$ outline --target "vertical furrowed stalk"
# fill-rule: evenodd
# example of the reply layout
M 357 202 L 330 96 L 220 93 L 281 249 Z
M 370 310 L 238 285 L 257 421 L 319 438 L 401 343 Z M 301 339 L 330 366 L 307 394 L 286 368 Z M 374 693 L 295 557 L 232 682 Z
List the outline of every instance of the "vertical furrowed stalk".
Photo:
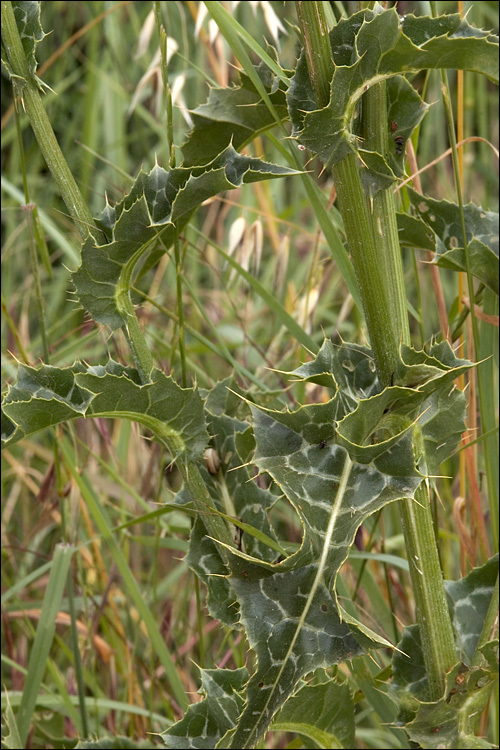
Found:
M 361 183 L 356 154 L 351 154 L 333 167 L 333 174 L 343 218 L 346 236 L 361 295 L 369 337 L 382 386 L 390 386 L 399 360 L 401 343 L 410 344 L 410 333 L 406 309 L 406 299 L 393 196 L 389 191 L 381 191 L 368 200 Z M 414 500 L 404 499 L 399 504 L 419 627 L 429 686 L 429 700 L 436 700 L 443 696 L 445 674 L 457 662 L 452 628 L 434 534 L 429 500 L 425 486 L 421 485 Z M 296 2 L 311 80 L 319 107 L 327 106 L 330 99 L 330 83 L 333 76 L 334 66 L 323 8 L 321 2 Z M 371 148 L 384 155 L 388 144 L 385 85 L 377 84 L 363 99 L 364 135 Z

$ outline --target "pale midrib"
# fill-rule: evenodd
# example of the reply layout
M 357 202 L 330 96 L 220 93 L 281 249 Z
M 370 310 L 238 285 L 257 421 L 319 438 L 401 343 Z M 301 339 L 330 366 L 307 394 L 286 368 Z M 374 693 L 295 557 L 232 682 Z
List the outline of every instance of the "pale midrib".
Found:
M 294 646 L 305 623 L 306 618 L 318 587 L 322 580 L 327 561 L 331 541 L 337 520 L 341 510 L 343 500 L 347 487 L 353 463 L 346 451 L 346 458 L 337 493 L 330 515 L 327 528 L 324 539 L 324 543 L 316 574 L 307 600 L 297 625 L 295 632 L 276 679 L 260 715 L 259 720 L 266 710 L 278 684 L 287 663 L 293 651 Z M 259 724 L 257 719 L 254 728 L 248 737 L 244 747 L 249 747 L 248 743 L 252 740 L 255 732 L 255 727 Z

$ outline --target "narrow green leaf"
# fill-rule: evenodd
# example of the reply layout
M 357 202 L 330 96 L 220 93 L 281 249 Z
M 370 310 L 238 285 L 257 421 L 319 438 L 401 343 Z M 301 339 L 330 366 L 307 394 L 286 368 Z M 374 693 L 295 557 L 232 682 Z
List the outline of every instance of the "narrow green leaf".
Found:
M 262 48 L 255 40 L 251 34 L 243 27 L 236 20 L 221 4 L 215 0 L 205 0 L 205 5 L 216 22 L 218 27 L 229 42 L 234 51 L 235 45 L 239 41 L 238 37 L 244 41 L 247 45 L 269 68 L 285 85 L 288 85 L 288 79 L 283 70 Z
M 158 713 L 153 713 L 147 708 L 121 701 L 115 701 L 107 698 L 97 697 L 93 697 L 92 701 L 88 701 L 87 708 L 90 713 L 94 713 L 101 721 L 103 715 L 109 711 L 115 711 L 144 717 L 152 719 L 161 726 L 168 726 L 171 721 L 164 716 Z M 66 714 L 65 704 L 61 696 L 54 694 L 39 694 L 37 698 L 37 708 Z M 19 706 L 22 699 L 22 693 L 18 691 L 11 691 L 8 695 L 8 697 L 13 707 Z M 0 695 L 1 699 L 1 709 L 3 713 L 6 709 L 7 705 L 7 693 L 3 691 Z M 69 699 L 74 706 L 78 706 L 79 699 L 77 695 L 69 695 Z
M 33 571 L 14 583 L 13 585 L 2 594 L 0 602 L 3 607 L 7 601 L 25 588 L 31 583 L 44 575 L 52 568 L 52 560 L 40 566 Z
M 263 300 L 274 313 L 280 322 L 286 327 L 293 337 L 307 349 L 312 352 L 317 351 L 317 346 L 315 342 L 288 312 L 284 308 L 273 294 L 257 279 L 240 265 L 233 257 L 226 253 L 215 243 L 193 227 L 197 233 L 213 247 L 238 273 L 253 289 Z
M 42 227 L 49 237 L 53 240 L 57 247 L 63 254 L 65 258 L 65 262 L 68 266 L 78 264 L 80 260 L 79 252 L 73 246 L 50 218 L 44 210 L 38 207 L 38 212 Z M 10 182 L 6 176 L 3 176 L 1 182 L 1 189 L 11 197 L 20 206 L 24 205 L 24 196 L 22 192 Z
M 59 544 L 55 549 L 53 560 L 39 621 L 31 650 L 28 667 L 28 672 L 22 697 L 17 716 L 17 722 L 21 743 L 21 748 L 25 746 L 33 713 L 37 702 L 38 693 L 45 670 L 55 631 L 55 620 L 59 611 L 72 555 L 75 550 L 72 546 Z
M 80 740 L 75 747 L 78 750 L 112 750 L 115 748 L 119 747 L 124 750 L 146 750 L 146 749 L 158 747 L 158 745 L 148 740 L 138 741 L 134 741 L 127 737 L 123 736 L 114 736 L 110 737 L 102 737 L 96 740 Z
M 186 694 L 162 635 L 159 630 L 156 620 L 144 600 L 142 592 L 111 529 L 112 525 L 108 519 L 107 514 L 87 477 L 79 472 L 75 464 L 74 456 L 71 446 L 64 438 L 59 444 L 67 466 L 80 490 L 96 525 L 110 551 L 123 580 L 124 584 L 146 627 L 152 646 L 164 669 L 176 700 L 185 709 L 188 704 Z

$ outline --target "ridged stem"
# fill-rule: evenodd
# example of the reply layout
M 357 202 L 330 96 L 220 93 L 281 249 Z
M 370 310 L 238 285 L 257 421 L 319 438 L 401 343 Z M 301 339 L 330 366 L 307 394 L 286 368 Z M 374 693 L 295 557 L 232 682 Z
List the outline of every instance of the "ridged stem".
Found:
M 2 39 L 11 71 L 15 91 L 22 99 L 23 105 L 38 143 L 40 150 L 57 185 L 66 206 L 75 223 L 80 236 L 84 240 L 93 224 L 92 217 L 59 146 L 48 117 L 42 103 L 38 84 L 29 70 L 25 53 L 22 45 L 11 2 L 5 0 L 1 1 L 2 18 Z
M 383 386 L 390 386 L 400 355 L 400 343 L 410 343 L 403 274 L 393 198 L 384 190 L 368 201 L 362 185 L 356 156 L 351 154 L 332 168 L 351 257 L 359 285 L 370 340 L 379 377 Z M 416 607 L 416 617 L 419 627 L 429 686 L 429 700 L 437 700 L 443 696 L 445 674 L 457 662 L 453 633 L 439 560 L 426 488 L 421 485 L 414 499 L 400 501 L 401 517 Z M 324 32 L 325 24 L 322 2 L 296 2 L 311 79 L 319 107 L 327 107 L 330 97 L 330 83 L 334 72 L 329 37 Z M 385 86 L 378 86 L 363 99 L 364 134 L 369 146 L 383 154 L 388 148 Z M 319 55 L 323 56 L 323 64 L 311 71 Z
M 369 337 L 379 377 L 383 385 L 390 386 L 398 364 L 401 333 L 394 311 L 396 305 L 392 303 L 388 275 L 388 259 L 384 254 L 382 246 L 377 246 L 372 227 L 372 218 L 369 211 L 357 164 L 357 158 L 353 153 L 332 167 L 333 176 L 351 258 L 358 283 Z

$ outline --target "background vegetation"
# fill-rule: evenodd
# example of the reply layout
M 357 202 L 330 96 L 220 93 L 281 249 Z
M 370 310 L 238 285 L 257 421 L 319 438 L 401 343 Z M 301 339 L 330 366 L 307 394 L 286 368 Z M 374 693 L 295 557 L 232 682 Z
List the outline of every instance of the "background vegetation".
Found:
M 70 607 L 76 609 L 89 733 L 100 736 L 107 732 L 140 737 L 163 730 L 182 714 L 175 696 L 166 689 L 165 669 L 128 594 L 116 560 L 88 512 L 75 477 L 54 462 L 53 437 L 46 432 L 4 452 L 2 478 L 2 710 L 19 704 L 55 546 L 66 540 L 78 545 L 71 602 L 65 597 L 57 617 L 58 626 L 28 746 L 33 748 L 74 747 L 83 727 L 76 700 L 75 647 L 70 628 Z M 276 307 L 263 302 L 247 280 L 235 273 L 214 249 L 214 244 L 233 254 L 318 343 L 326 336 L 366 344 L 365 331 L 317 224 L 299 179 L 252 184 L 212 200 L 197 213 L 186 233 L 184 305 L 187 370 L 191 382 L 208 389 L 235 370 L 237 377 L 266 391 L 282 391 L 286 384 L 279 371 L 292 371 L 306 358 L 303 350 L 285 334 Z M 51 87 L 43 100 L 61 148 L 93 215 L 123 196 L 140 170 L 169 163 L 163 90 L 150 2 L 47 2 L 42 4 L 42 27 L 52 33 L 38 46 L 39 76 Z M 242 667 L 250 657 L 245 637 L 219 626 L 206 613 L 203 590 L 183 560 L 192 519 L 178 510 L 147 522 L 129 523 L 172 499 L 181 481 L 161 447 L 148 441 L 137 426 L 126 421 L 80 420 L 71 426 L 72 459 L 114 521 L 116 546 L 123 552 L 164 639 L 184 687 L 193 700 L 200 685 L 198 666 Z M 20 119 L 30 197 L 39 207 L 51 265 L 40 265 L 41 290 L 51 365 L 64 366 L 78 358 L 90 363 L 105 361 L 108 354 L 119 362 L 128 362 L 127 342 L 88 321 L 71 299 L 69 274 L 78 264 L 78 238 L 24 115 Z M 14 381 L 18 360 L 35 364 L 44 357 L 36 274 L 30 259 L 30 226 L 26 216 L 11 85 L 2 86 L 2 382 Z M 398 513 L 389 505 L 381 518 L 373 516 L 362 529 L 338 585 L 341 598 L 354 600 L 366 623 L 396 643 L 404 626 L 415 619 Z M 168 67 L 174 105 L 174 144 L 182 145 L 191 124 L 190 110 L 205 102 L 209 84 L 225 85 L 237 79 L 237 62 L 198 2 L 171 2 L 161 4 L 172 56 Z M 444 577 L 455 580 L 486 559 L 485 547 L 493 548 L 481 441 L 465 460 L 458 455 L 447 463 L 434 500 Z M 137 292 L 141 319 L 158 366 L 180 380 L 175 267 L 171 257 L 166 255 L 157 268 L 142 277 Z M 292 3 L 225 3 L 260 45 L 279 44 L 281 63 L 294 68 L 298 45 Z M 458 121 L 463 117 L 463 137 L 479 136 L 498 147 L 498 92 L 483 76 L 466 73 L 462 98 L 458 92 L 456 72 L 448 72 Z M 404 267 L 414 346 L 440 335 L 439 313 L 425 257 L 404 249 Z M 472 142 L 463 147 L 463 197 L 493 211 L 498 210 L 498 162 L 486 142 Z M 417 83 L 433 106 L 420 127 L 416 152 L 420 169 L 449 149 L 438 70 Z M 364 665 L 338 666 L 356 694 L 356 746 L 388 747 L 388 734 L 363 697 Z M 421 175 L 423 190 L 436 198 L 455 198 L 451 158 L 445 157 Z M 439 271 L 451 330 L 465 333 L 464 356 L 471 353 L 467 325 L 457 328 L 459 294 L 456 273 Z M 469 21 L 480 28 L 498 28 L 497 2 L 463 3 Z M 301 529 L 287 502 L 273 508 L 281 538 L 298 543 Z M 278 137 L 264 133 L 247 151 L 285 165 Z M 322 399 L 322 388 L 286 382 L 288 405 Z M 300 737 L 272 732 L 265 747 L 302 747 Z M 334 197 L 331 179 L 317 161 L 308 162 L 326 196 Z M 495 702 L 483 718 L 482 733 L 498 743 Z M 383 681 L 390 656 L 380 651 L 373 656 L 374 671 Z M 399 12 L 429 13 L 427 2 L 399 2 Z M 473 501 L 479 501 L 486 519 L 487 539 L 482 537 Z M 353 12 L 356 2 L 333 2 L 334 13 Z M 469 387 L 472 437 L 476 428 L 473 384 Z M 455 2 L 438 2 L 439 12 L 456 12 Z M 361 553 L 368 550 L 380 554 L 366 566 Z M 482 354 L 498 359 L 498 346 Z

